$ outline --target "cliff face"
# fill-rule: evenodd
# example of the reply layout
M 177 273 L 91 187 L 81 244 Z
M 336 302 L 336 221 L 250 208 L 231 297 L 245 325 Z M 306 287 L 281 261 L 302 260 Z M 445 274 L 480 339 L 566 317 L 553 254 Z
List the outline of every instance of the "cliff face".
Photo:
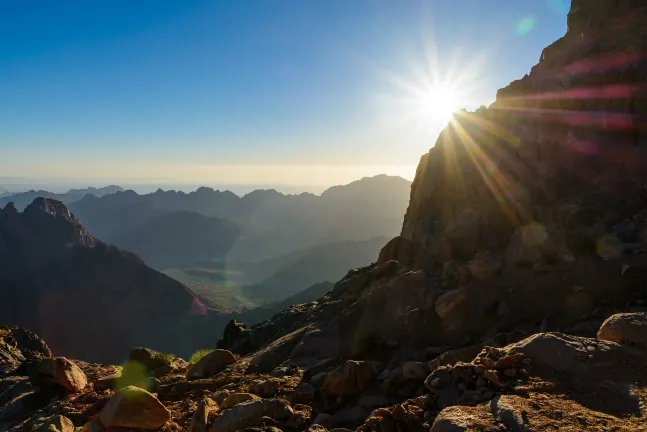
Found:
M 380 261 L 394 259 L 433 271 L 436 265 L 452 260 L 469 260 L 479 251 L 505 248 L 516 228 L 538 223 L 546 230 L 594 227 L 600 232 L 609 231 L 613 225 L 639 210 L 643 204 L 644 184 L 647 173 L 647 3 L 630 0 L 573 0 L 566 35 L 544 50 L 538 63 L 529 74 L 498 92 L 496 101 L 489 109 L 456 116 L 440 136 L 434 148 L 421 159 L 412 188 L 411 199 L 400 236 L 384 249 Z

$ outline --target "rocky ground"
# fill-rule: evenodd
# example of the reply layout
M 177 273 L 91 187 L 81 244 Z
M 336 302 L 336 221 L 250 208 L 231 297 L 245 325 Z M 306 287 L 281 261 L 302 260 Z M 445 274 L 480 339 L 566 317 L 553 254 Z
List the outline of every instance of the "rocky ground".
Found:
M 431 361 L 404 360 L 394 369 L 379 361 L 346 360 L 306 370 L 295 367 L 278 367 L 267 374 L 251 373 L 250 366 L 255 357 L 238 358 L 226 350 L 215 350 L 192 365 L 180 359 L 170 359 L 147 349 L 136 349 L 123 366 L 107 366 L 53 357 L 45 344 L 36 335 L 18 327 L 2 327 L 0 343 L 2 375 L 0 382 L 0 431 L 133 431 L 146 430 L 169 431 L 323 431 L 327 430 L 388 431 L 531 431 L 564 430 L 629 431 L 647 430 L 647 312 L 616 314 L 604 322 L 595 339 L 556 333 L 538 333 L 501 348 L 486 346 L 468 361 L 456 361 L 443 353 Z

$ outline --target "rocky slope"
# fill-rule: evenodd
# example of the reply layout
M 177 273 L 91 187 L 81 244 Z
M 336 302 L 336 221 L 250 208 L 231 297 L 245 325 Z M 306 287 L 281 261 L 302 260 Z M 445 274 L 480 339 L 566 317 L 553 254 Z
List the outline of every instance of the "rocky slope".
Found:
M 5 323 L 21 324 L 38 331 L 57 353 L 90 360 L 118 361 L 134 346 L 142 344 L 175 352 L 185 352 L 195 348 L 187 336 L 191 334 L 187 327 L 196 313 L 194 296 L 187 288 L 170 278 L 149 268 L 136 256 L 100 242 L 90 235 L 62 203 L 41 198 L 35 200 L 21 214 L 10 204 L 0 211 L 0 299 L 0 315 Z

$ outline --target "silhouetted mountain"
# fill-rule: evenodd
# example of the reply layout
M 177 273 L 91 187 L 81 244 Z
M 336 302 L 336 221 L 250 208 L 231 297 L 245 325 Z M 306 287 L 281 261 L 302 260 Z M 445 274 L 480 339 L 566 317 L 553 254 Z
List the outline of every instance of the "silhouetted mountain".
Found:
M 105 200 L 88 195 L 80 201 L 71 205 L 71 209 L 95 236 L 106 242 L 137 254 L 148 264 L 156 268 L 181 267 L 196 262 L 222 259 L 231 248 L 240 233 L 238 227 L 231 223 L 215 217 L 209 217 L 186 211 L 178 211 L 156 210 L 149 196 L 143 198 L 131 190 L 104 197 Z
M 89 194 L 93 196 L 100 197 L 108 194 L 112 194 L 123 190 L 120 186 L 111 185 L 106 187 L 98 188 L 91 187 L 84 189 L 72 189 L 65 193 L 59 194 L 41 190 L 31 190 L 26 192 L 2 194 L 2 190 L 0 188 L 0 207 L 6 206 L 9 202 L 13 202 L 16 208 L 21 211 L 32 202 L 35 198 L 46 198 L 56 200 L 61 202 L 67 204 L 77 201 Z
M 98 361 L 120 361 L 131 347 L 145 345 L 173 352 L 187 352 L 193 348 L 187 335 L 196 302 L 193 294 L 182 284 L 148 267 L 136 256 L 95 240 L 62 203 L 48 199 L 38 198 L 21 213 L 11 203 L 0 210 L 0 312 L 3 322 L 24 325 L 40 332 L 56 353 Z
M 159 190 L 153 194 L 139 195 L 132 191 L 120 192 L 105 196 L 97 200 L 87 197 L 72 206 L 74 212 L 101 240 L 107 240 L 106 232 L 114 232 L 115 224 L 108 215 L 125 205 L 146 202 L 139 205 L 150 206 L 156 210 L 182 210 L 225 219 L 241 227 L 241 235 L 228 256 L 229 261 L 262 260 L 313 246 L 327 243 L 352 240 L 361 241 L 378 236 L 393 236 L 398 234 L 408 202 L 411 183 L 403 178 L 380 175 L 375 177 L 361 179 L 348 185 L 332 187 L 320 196 L 310 194 L 286 195 L 273 190 L 257 190 L 246 195 L 241 198 L 229 191 L 217 191 L 204 187 L 190 193 Z M 92 212 L 85 210 L 90 204 L 84 201 L 91 201 Z

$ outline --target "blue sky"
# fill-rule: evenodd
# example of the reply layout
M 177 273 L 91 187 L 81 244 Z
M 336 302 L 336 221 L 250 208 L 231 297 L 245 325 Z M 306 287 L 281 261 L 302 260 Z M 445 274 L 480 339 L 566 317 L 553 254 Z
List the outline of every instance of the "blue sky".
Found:
M 249 183 L 263 184 L 310 185 L 335 184 L 382 172 L 412 177 L 420 155 L 432 147 L 443 122 L 410 110 L 411 89 L 424 88 L 425 82 L 458 88 L 460 106 L 473 107 L 493 102 L 497 89 L 524 75 L 537 61 L 543 48 L 564 34 L 569 0 L 260 0 L 180 1 L 68 0 L 64 2 L 20 0 L 0 2 L 0 177 L 46 178 L 50 180 L 93 184 L 127 182 L 207 184 Z

